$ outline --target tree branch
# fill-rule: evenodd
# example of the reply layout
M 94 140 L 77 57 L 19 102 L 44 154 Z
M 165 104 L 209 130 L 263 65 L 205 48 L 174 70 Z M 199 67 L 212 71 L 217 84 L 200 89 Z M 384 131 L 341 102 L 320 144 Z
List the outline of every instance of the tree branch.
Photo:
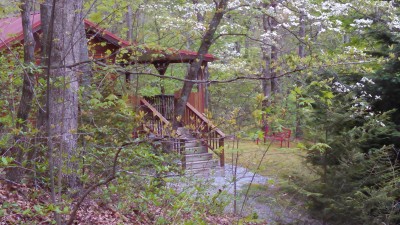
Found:
M 228 83 L 240 80 L 268 80 L 283 77 L 294 73 L 303 71 L 309 69 L 324 68 L 334 66 L 355 65 L 376 62 L 376 60 L 366 61 L 348 62 L 333 64 L 331 65 L 313 66 L 298 68 L 282 73 L 272 78 L 267 77 L 261 77 L 261 74 L 254 74 L 250 76 L 240 76 L 228 79 L 222 80 L 193 80 L 175 77 L 167 76 L 162 75 L 153 73 L 145 72 L 131 72 L 123 68 L 117 68 L 114 70 L 122 75 L 128 74 L 135 75 L 153 76 L 162 79 L 168 79 L 175 80 L 183 82 L 188 82 L 196 84 L 209 84 L 224 83 Z M 99 62 L 95 63 L 101 66 L 107 67 L 109 65 Z

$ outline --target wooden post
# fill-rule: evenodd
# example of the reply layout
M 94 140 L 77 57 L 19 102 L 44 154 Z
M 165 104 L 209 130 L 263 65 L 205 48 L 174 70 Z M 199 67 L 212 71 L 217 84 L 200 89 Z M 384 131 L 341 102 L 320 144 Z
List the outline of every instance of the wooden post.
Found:
M 186 158 L 184 153 L 185 149 L 185 140 L 183 139 L 179 139 L 180 145 L 180 153 L 182 165 L 182 169 L 185 170 L 186 168 Z
M 204 83 L 198 83 L 198 94 L 197 98 L 198 103 L 197 110 L 201 112 L 202 113 L 204 113 L 205 109 L 205 102 L 206 88 L 206 84 Z M 206 74 L 205 74 L 206 72 L 207 62 L 203 62 L 202 65 L 199 70 L 197 80 L 205 80 Z
M 223 167 L 224 167 L 225 164 L 224 159 L 225 161 L 224 152 L 224 138 L 220 138 L 219 141 L 219 146 L 221 150 L 220 155 L 220 166 Z
M 209 88 L 210 84 L 208 83 L 204 84 L 203 83 L 204 91 L 204 106 L 205 110 L 209 110 L 209 100 L 210 102 Z M 204 76 L 203 80 L 207 80 L 211 77 L 210 76 L 208 69 L 207 61 L 205 64 L 204 62 Z

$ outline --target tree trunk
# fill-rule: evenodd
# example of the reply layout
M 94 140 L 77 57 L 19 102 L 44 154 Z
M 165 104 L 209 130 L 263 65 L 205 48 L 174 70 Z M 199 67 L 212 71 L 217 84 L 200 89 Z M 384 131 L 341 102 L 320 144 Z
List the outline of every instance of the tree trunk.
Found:
M 41 29 L 42 33 L 41 44 L 41 65 L 43 66 L 47 66 L 48 60 L 48 45 L 49 27 L 51 18 L 52 4 L 52 0 L 45 0 L 45 2 L 44 3 L 40 5 Z M 46 122 L 47 114 L 45 110 L 47 107 L 46 98 L 45 94 L 40 101 L 42 103 L 42 107 L 39 108 L 38 113 L 37 119 L 36 126 L 40 132 L 38 136 L 38 142 L 42 142 L 46 132 Z
M 271 64 L 270 52 L 268 49 L 264 49 L 263 52 L 263 54 L 264 66 L 262 70 L 263 74 L 263 78 L 265 78 L 266 79 L 262 80 L 262 87 L 264 98 L 262 105 L 263 109 L 267 108 L 270 104 L 271 90 L 271 72 L 270 68 Z
M 79 53 L 74 54 L 79 56 L 79 57 L 78 61 L 83 62 L 88 62 L 82 64 L 77 67 L 77 73 L 79 77 L 80 85 L 81 86 L 85 88 L 83 93 L 83 97 L 84 99 L 88 98 L 93 75 L 91 70 L 92 66 L 89 62 L 89 58 L 88 45 L 86 35 L 86 33 L 83 21 L 84 21 L 84 18 L 82 13 L 78 13 L 80 14 L 77 14 L 76 22 L 81 21 L 83 22 L 75 26 L 79 26 L 77 30 L 78 35 L 76 38 L 78 47 Z M 76 59 L 73 60 L 76 61 Z
M 26 130 L 27 120 L 32 107 L 32 101 L 34 93 L 34 77 L 32 73 L 28 70 L 24 70 L 24 75 L 22 91 L 22 95 L 20 100 L 19 107 L 17 113 L 17 121 L 16 125 L 18 129 Z M 30 18 L 31 14 L 32 3 L 31 0 L 21 0 L 21 14 L 23 30 L 24 40 L 24 64 L 28 66 L 33 63 L 35 63 L 34 53 L 35 45 L 35 41 L 33 36 L 32 25 Z M 6 177 L 10 180 L 16 182 L 20 182 L 23 172 L 20 168 L 6 169 Z M 11 154 L 15 159 L 15 163 L 21 165 L 23 158 L 23 153 L 22 149 L 18 147 L 13 147 Z M 16 141 L 20 140 L 22 136 L 18 134 L 15 138 Z
M 196 10 L 197 21 L 200 22 L 204 22 L 204 15 L 198 10 Z M 198 4 L 199 2 L 199 0 L 192 0 L 193 4 Z
M 52 43 L 47 46 L 47 56 L 51 56 L 48 62 L 48 73 L 50 80 L 47 101 L 47 130 L 49 138 L 49 148 L 58 153 L 57 161 L 55 161 L 55 167 L 59 172 L 59 174 L 67 172 L 62 176 L 66 178 L 66 184 L 73 189 L 77 187 L 77 154 L 77 142 L 78 114 L 78 101 L 79 75 L 84 73 L 81 66 L 73 68 L 68 66 L 80 62 L 87 52 L 87 47 L 86 36 L 81 35 L 85 33 L 82 14 L 83 4 L 83 0 L 69 1 L 56 0 L 55 4 L 53 21 L 42 21 L 42 24 L 48 24 L 53 23 L 46 39 Z
M 217 28 L 221 21 L 227 7 L 228 0 L 221 0 L 218 4 L 216 8 L 215 14 L 210 22 L 207 30 L 205 34 L 202 39 L 200 47 L 198 51 L 198 55 L 196 60 L 191 63 L 189 71 L 185 78 L 185 79 L 190 80 L 195 80 L 201 67 L 203 63 L 204 55 L 207 54 L 209 49 L 212 44 L 212 40 Z M 184 82 L 180 98 L 178 100 L 175 109 L 175 115 L 174 126 L 175 128 L 181 125 L 181 123 L 175 119 L 178 117 L 183 117 L 184 115 L 186 105 L 190 94 L 193 87 L 193 82 Z
M 279 79 L 275 76 L 277 76 L 275 68 L 274 69 L 273 64 L 277 62 L 278 58 L 278 47 L 276 41 L 278 40 L 271 39 L 268 47 L 264 46 L 262 47 L 263 51 L 263 57 L 265 64 L 265 68 L 263 68 L 263 77 L 266 78 L 262 83 L 263 93 L 265 97 L 263 104 L 263 108 L 265 108 L 271 104 L 270 99 L 271 95 L 279 92 Z M 263 26 L 264 32 L 270 33 L 274 33 L 276 30 L 277 22 L 274 18 L 264 14 L 263 17 Z M 264 8 L 271 7 L 275 10 L 276 4 L 271 3 L 269 6 L 265 2 L 263 5 Z
M 343 36 L 343 42 L 344 44 L 348 44 L 350 41 L 350 35 L 347 33 L 346 32 Z
M 303 41 L 304 41 L 306 33 L 306 22 L 305 24 L 306 14 L 304 12 L 300 12 L 299 25 L 299 39 Z M 304 58 L 306 54 L 305 53 L 305 47 L 304 43 L 300 42 L 298 52 L 298 54 L 300 58 Z
M 208 110 L 209 108 L 210 99 L 209 88 L 210 84 L 206 83 L 208 84 L 202 84 L 204 88 L 204 108 Z M 204 16 L 201 11 L 197 9 L 196 12 L 197 22 L 200 23 L 204 23 Z M 207 80 L 209 79 L 209 73 L 208 68 L 209 67 L 205 66 L 204 71 L 204 79 Z M 195 5 L 199 3 L 199 0 L 192 0 L 193 4 Z M 193 40 L 190 40 L 190 46 L 194 45 L 193 44 Z M 201 86 L 200 84 L 199 87 Z M 190 49 L 189 47 L 188 49 Z M 190 70 L 190 67 L 189 68 Z
M 299 38 L 301 41 L 305 41 L 306 29 L 306 14 L 302 11 L 300 12 L 299 25 Z M 301 121 L 300 106 L 296 96 L 296 124 L 295 137 L 298 138 L 302 136 Z M 299 43 L 298 54 L 300 58 L 304 58 L 306 56 L 305 49 L 305 44 L 301 42 Z M 301 85 L 300 80 L 302 79 L 299 79 L 297 83 L 298 83 L 299 87 Z
M 127 33 L 127 40 L 131 42 L 133 41 L 133 18 L 132 9 L 131 5 L 128 5 L 127 9 L 126 18 L 126 23 L 128 28 Z
M 263 102 L 262 103 L 262 108 L 265 109 L 270 105 L 271 89 L 271 50 L 270 46 L 266 46 L 262 45 L 261 47 L 262 51 L 262 55 L 264 62 L 264 67 L 262 68 L 263 78 L 265 78 L 262 82 L 262 87 L 264 98 Z M 269 32 L 269 27 L 268 16 L 264 14 L 263 17 L 263 26 L 264 32 Z
M 276 67 L 276 65 L 274 66 L 271 65 L 271 92 L 275 94 L 280 92 L 279 85 L 279 78 L 275 77 L 277 76 L 276 70 L 274 67 Z M 277 40 L 274 40 L 274 42 L 271 47 L 271 63 L 274 63 L 276 64 L 278 60 L 278 51 Z M 269 16 L 269 20 L 270 30 L 272 34 L 275 30 L 276 31 L 277 22 L 274 18 L 270 17 Z

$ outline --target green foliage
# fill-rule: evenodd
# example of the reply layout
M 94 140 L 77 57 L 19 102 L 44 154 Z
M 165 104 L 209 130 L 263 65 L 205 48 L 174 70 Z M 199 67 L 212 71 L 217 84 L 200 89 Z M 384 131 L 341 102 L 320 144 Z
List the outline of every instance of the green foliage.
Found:
M 324 80 L 311 82 L 305 94 L 309 98 L 313 99 L 313 104 L 303 109 L 305 115 L 307 128 L 305 134 L 306 141 L 302 146 L 309 150 L 308 161 L 318 167 L 316 171 L 320 178 L 317 182 L 304 186 L 300 192 L 309 199 L 309 207 L 314 216 L 334 224 L 371 224 L 382 223 L 395 224 L 399 222 L 397 216 L 399 210 L 395 207 L 399 196 L 395 191 L 398 185 L 399 175 L 398 148 L 389 141 L 399 137 L 399 133 L 390 119 L 390 113 L 371 113 L 366 101 L 362 99 L 362 94 L 357 98 L 355 93 L 336 93 L 332 80 Z

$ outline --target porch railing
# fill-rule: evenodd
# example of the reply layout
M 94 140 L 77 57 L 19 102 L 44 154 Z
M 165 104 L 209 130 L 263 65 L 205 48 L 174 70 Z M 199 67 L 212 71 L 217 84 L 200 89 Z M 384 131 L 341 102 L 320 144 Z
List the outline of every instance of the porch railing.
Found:
M 174 95 L 158 95 L 154 96 L 148 97 L 143 97 L 160 113 L 161 113 L 162 116 L 169 121 L 172 121 L 174 116 Z

